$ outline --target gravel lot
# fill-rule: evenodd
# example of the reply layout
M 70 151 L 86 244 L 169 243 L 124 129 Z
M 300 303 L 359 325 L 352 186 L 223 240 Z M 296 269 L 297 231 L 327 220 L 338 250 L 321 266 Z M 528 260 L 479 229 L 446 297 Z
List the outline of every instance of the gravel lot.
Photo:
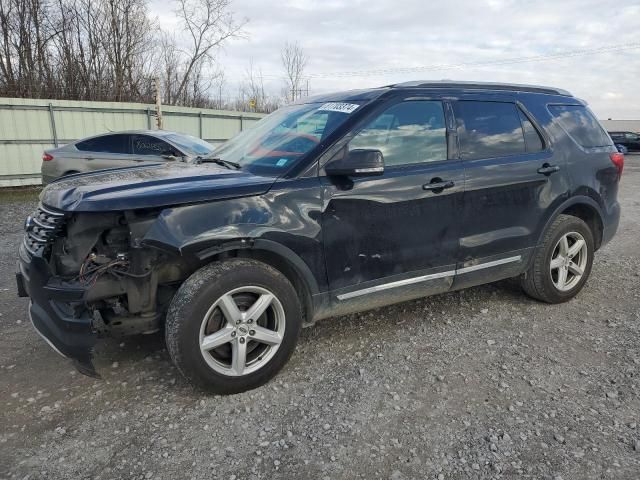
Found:
M 559 306 L 544 305 L 526 298 L 512 282 L 503 282 L 322 322 L 304 331 L 295 355 L 276 380 L 257 390 L 230 397 L 207 396 L 191 389 L 172 366 L 160 335 L 106 342 L 100 346 L 96 362 L 104 380 L 94 380 L 76 373 L 68 361 L 55 354 L 33 331 L 25 314 L 27 302 L 16 297 L 13 274 L 23 220 L 36 206 L 33 190 L 0 195 L 0 478 L 204 478 L 385 478 L 470 479 L 480 478 L 589 479 L 638 479 L 640 470 L 640 156 L 628 156 L 622 183 L 623 219 L 616 239 L 597 254 L 590 282 L 575 300 Z

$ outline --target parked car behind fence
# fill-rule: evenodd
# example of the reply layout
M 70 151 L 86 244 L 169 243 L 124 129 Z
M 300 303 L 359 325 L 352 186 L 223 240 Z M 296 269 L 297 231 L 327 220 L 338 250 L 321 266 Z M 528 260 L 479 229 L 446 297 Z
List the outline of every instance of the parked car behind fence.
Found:
M 62 176 L 110 168 L 126 167 L 148 163 L 171 161 L 182 159 L 186 160 L 208 155 L 214 149 L 212 145 L 200 139 L 187 135 L 170 131 L 146 131 L 142 130 L 103 134 L 87 138 L 53 149 L 45 150 L 42 159 L 42 181 L 45 185 Z

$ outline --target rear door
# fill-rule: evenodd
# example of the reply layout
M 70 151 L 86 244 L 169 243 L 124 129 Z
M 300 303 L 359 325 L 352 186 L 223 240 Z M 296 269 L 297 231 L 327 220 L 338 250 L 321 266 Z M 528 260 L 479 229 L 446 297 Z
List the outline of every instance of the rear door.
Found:
M 456 123 L 460 158 L 465 170 L 465 188 L 461 226 L 459 260 L 455 287 L 463 287 L 517 275 L 523 271 L 537 242 L 539 227 L 549 207 L 560 198 L 568 195 L 564 161 L 554 157 L 545 138 L 529 113 L 525 112 L 524 107 L 508 97 L 501 101 L 486 101 L 479 98 L 461 99 L 452 103 Z
M 130 141 L 130 135 L 126 134 L 114 134 L 95 137 L 76 143 L 77 156 L 79 164 L 82 168 L 77 169 L 81 171 L 123 167 L 130 166 L 136 164 L 131 156 Z
M 323 197 L 323 239 L 329 284 L 339 311 L 348 311 L 351 304 L 357 311 L 364 301 L 370 307 L 449 290 L 453 280 L 458 246 L 459 208 L 464 184 L 464 173 L 458 160 L 449 158 L 447 144 L 448 133 L 445 118 L 445 104 L 439 99 L 413 97 L 394 100 L 382 106 L 348 136 L 339 154 L 354 149 L 378 149 L 384 154 L 385 172 L 380 176 L 349 178 L 321 177 Z M 436 184 L 445 186 L 435 189 Z

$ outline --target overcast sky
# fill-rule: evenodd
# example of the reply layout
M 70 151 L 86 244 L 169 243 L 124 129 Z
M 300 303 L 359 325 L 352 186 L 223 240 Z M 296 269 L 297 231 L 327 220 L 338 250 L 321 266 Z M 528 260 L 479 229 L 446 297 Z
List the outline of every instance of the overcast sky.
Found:
M 308 72 L 311 93 L 377 86 L 409 80 L 438 79 L 493 81 L 539 84 L 561 87 L 586 100 L 600 118 L 640 119 L 640 0 L 595 1 L 583 0 L 450 0 L 442 1 L 416 0 L 235 0 L 233 7 L 237 18 L 247 18 L 246 39 L 233 39 L 218 55 L 218 63 L 225 71 L 230 96 L 252 60 L 255 69 L 261 69 L 269 90 L 279 92 L 283 84 L 280 51 L 285 41 L 298 41 L 309 56 Z M 463 65 L 458 68 L 430 69 L 414 72 L 394 71 L 374 74 L 370 71 L 488 62 L 637 43 L 637 48 L 568 58 L 503 65 Z M 151 13 L 167 31 L 177 28 L 170 1 L 151 0 Z M 352 71 L 353 75 L 334 75 Z

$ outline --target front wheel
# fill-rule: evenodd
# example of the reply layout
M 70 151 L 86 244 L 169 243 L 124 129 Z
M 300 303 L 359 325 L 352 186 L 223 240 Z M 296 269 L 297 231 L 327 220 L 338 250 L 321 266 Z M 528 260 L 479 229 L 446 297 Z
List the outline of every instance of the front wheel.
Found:
M 302 323 L 302 313 L 300 303 L 295 289 L 283 274 L 262 262 L 246 259 L 235 259 L 222 262 L 215 262 L 200 269 L 185 281 L 174 297 L 168 311 L 166 326 L 166 339 L 169 352 L 178 369 L 188 380 L 200 387 L 215 393 L 226 394 L 237 393 L 258 387 L 274 377 L 288 360 L 293 352 Z
M 522 278 L 522 286 L 526 293 L 532 297 L 550 303 L 560 303 L 570 300 L 582 289 L 590 274 L 592 266 L 594 253 L 594 244 L 593 235 L 587 224 L 579 218 L 567 215 L 559 215 L 546 232 L 541 246 L 537 249 L 531 267 Z

